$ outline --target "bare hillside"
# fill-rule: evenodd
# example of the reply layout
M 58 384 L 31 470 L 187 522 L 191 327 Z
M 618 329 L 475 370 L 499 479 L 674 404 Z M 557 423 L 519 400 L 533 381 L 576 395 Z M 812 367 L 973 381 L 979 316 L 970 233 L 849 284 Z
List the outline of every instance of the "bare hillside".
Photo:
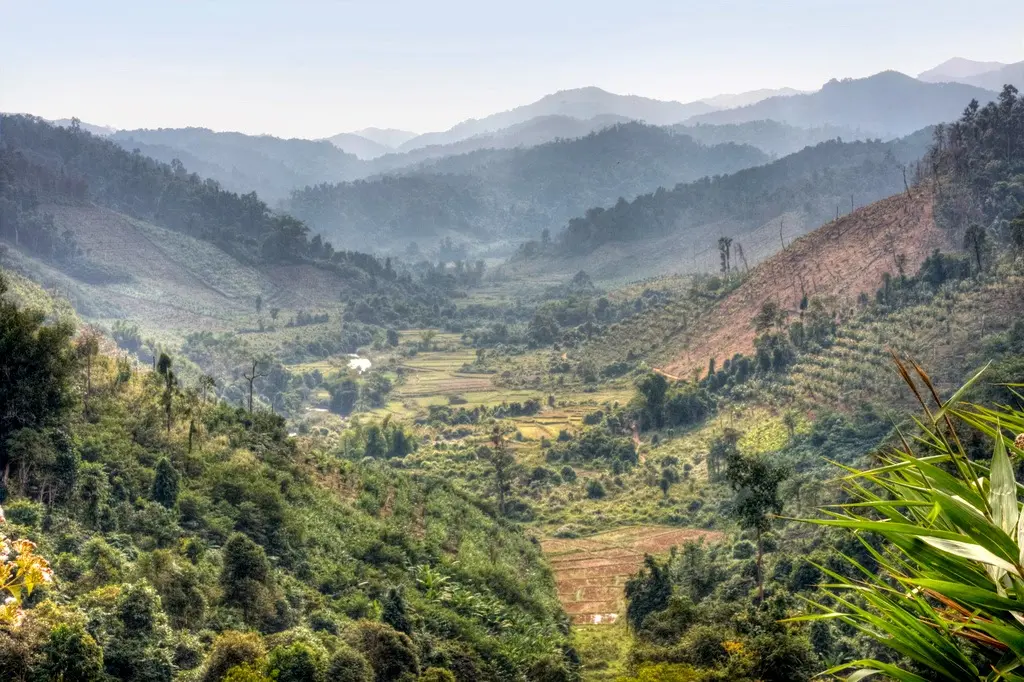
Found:
M 912 274 L 933 249 L 947 247 L 947 236 L 936 227 L 932 215 L 932 195 L 926 188 L 917 188 L 912 196 L 902 194 L 877 202 L 830 223 L 788 245 L 785 249 L 754 268 L 745 282 L 704 316 L 690 336 L 688 349 L 678 349 L 663 370 L 672 375 L 685 376 L 706 366 L 713 356 L 719 363 L 737 353 L 751 354 L 755 332 L 750 322 L 767 300 L 776 300 L 784 309 L 796 311 L 803 294 L 813 297 L 835 297 L 844 307 L 855 305 L 860 292 L 873 293 L 879 286 L 883 273 L 897 274 L 897 257 L 905 257 L 905 271 Z
M 34 259 L 18 255 L 18 266 L 49 287 L 63 292 L 91 319 L 104 320 L 127 318 L 150 330 L 196 330 L 227 331 L 236 328 L 239 314 L 251 312 L 258 295 L 267 307 L 308 308 L 338 307 L 345 284 L 335 274 L 309 265 L 286 265 L 258 266 L 240 261 L 212 244 L 99 206 L 46 206 L 60 230 L 72 230 L 90 268 L 84 273 L 67 273 Z

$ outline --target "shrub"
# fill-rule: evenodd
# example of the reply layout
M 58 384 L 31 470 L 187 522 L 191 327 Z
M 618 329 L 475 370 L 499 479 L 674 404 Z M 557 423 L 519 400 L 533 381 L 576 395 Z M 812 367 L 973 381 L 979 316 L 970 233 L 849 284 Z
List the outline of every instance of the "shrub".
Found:
M 42 518 L 43 512 L 43 505 L 26 500 L 19 499 L 4 507 L 5 514 L 8 522 L 15 524 L 32 528 L 36 528 Z
M 219 682 L 229 670 L 235 667 L 255 662 L 266 654 L 266 648 L 261 637 L 257 633 L 248 632 L 226 631 L 214 640 L 201 678 L 201 682 Z
M 67 682 L 97 682 L 103 678 L 103 652 L 91 635 L 80 624 L 70 625 L 62 624 L 56 626 L 50 633 L 49 638 L 43 648 L 45 659 L 42 667 L 47 679 L 60 680 Z
M 333 614 L 326 610 L 317 610 L 310 614 L 308 619 L 310 629 L 316 632 L 324 632 L 334 635 L 339 635 L 339 625 L 337 620 Z
M 588 498 L 595 499 L 602 498 L 607 494 L 603 485 L 598 479 L 589 479 L 586 486 L 586 491 Z
M 699 667 L 714 667 L 728 659 L 728 651 L 724 648 L 723 643 L 727 638 L 726 631 L 719 627 L 704 625 L 695 625 L 687 632 L 681 643 L 681 647 L 687 654 L 693 664 Z
M 408 635 L 412 633 L 412 626 L 408 617 L 403 591 L 400 587 L 392 587 L 387 590 L 382 601 L 382 611 L 381 618 L 383 622 L 389 625 L 398 631 Z
M 271 678 L 278 682 L 323 682 L 326 671 L 326 663 L 322 651 L 317 649 L 302 641 L 297 641 L 289 645 L 275 647 L 270 653 L 268 657 L 267 669 Z
M 274 682 L 272 678 L 265 673 L 265 662 L 258 662 L 237 666 L 229 670 L 226 675 L 222 678 L 222 682 Z
M 419 682 L 456 682 L 456 679 L 453 673 L 446 669 L 434 667 L 429 667 L 419 676 Z
M 750 559 L 755 553 L 756 549 L 752 542 L 744 540 L 733 545 L 732 552 L 733 559 Z
M 370 682 L 374 679 L 373 670 L 365 657 L 347 645 L 343 645 L 331 657 L 327 670 L 327 681 L 332 682 Z
M 373 669 L 375 682 L 389 682 L 400 679 L 407 674 L 419 675 L 419 661 L 414 645 L 408 636 L 384 624 L 367 621 L 361 621 L 357 626 L 354 638 L 356 646 L 366 657 Z

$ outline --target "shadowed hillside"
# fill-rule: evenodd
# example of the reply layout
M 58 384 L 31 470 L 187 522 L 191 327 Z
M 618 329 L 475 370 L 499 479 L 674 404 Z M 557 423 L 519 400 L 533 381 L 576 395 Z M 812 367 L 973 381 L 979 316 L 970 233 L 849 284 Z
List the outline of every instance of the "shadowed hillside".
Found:
M 546 229 L 550 231 L 594 205 L 603 205 L 659 187 L 694 180 L 703 176 L 729 173 L 765 162 L 768 156 L 753 147 L 733 144 L 705 146 L 684 135 L 674 134 L 663 128 L 627 122 L 578 139 L 558 141 L 526 149 L 487 150 L 441 159 L 419 173 L 332 185 L 324 184 L 295 191 L 286 208 L 326 236 L 383 249 L 385 239 L 436 239 L 452 232 L 463 239 L 511 240 L 538 236 Z

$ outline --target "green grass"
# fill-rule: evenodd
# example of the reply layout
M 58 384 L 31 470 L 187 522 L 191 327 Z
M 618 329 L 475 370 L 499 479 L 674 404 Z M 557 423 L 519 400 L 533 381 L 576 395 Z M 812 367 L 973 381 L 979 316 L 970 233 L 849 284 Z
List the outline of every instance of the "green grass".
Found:
M 586 682 L 610 682 L 627 673 L 626 661 L 632 640 L 624 619 L 620 619 L 615 625 L 577 625 L 572 630 L 572 642 L 583 662 L 582 679 Z

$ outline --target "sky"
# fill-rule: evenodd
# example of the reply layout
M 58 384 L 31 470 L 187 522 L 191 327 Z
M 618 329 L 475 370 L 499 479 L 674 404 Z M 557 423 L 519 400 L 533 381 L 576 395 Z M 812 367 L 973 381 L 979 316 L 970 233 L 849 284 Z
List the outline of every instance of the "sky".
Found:
M 419 132 L 446 129 L 462 120 L 509 109 L 558 90 L 594 85 L 612 92 L 683 101 L 767 87 L 817 88 L 832 77 L 862 77 L 890 68 L 914 75 L 954 56 L 1008 62 L 1024 60 L 1024 3 L 1019 0 L 717 0 L 631 1 L 583 0 L 452 1 L 448 0 L 174 0 L 92 1 L 0 0 L 0 111 L 29 113 L 49 118 L 79 117 L 83 121 L 122 128 L 197 127 L 290 137 L 318 138 L 371 126 L 399 128 Z

